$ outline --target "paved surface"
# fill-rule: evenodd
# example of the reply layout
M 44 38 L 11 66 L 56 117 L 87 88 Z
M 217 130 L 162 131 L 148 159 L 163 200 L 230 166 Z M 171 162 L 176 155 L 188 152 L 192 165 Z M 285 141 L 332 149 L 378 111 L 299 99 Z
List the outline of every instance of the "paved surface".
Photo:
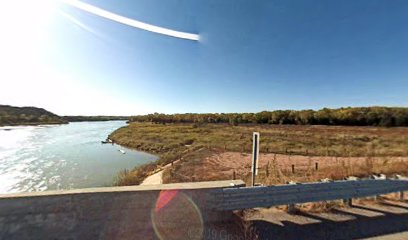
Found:
M 268 209 L 256 209 L 246 213 L 246 219 L 252 221 L 258 234 L 258 239 L 272 239 L 277 240 L 282 239 L 289 240 L 308 239 L 312 240 L 339 239 L 362 239 L 385 240 L 404 240 L 408 239 L 408 202 L 404 202 L 393 200 L 386 200 L 382 199 L 377 202 L 367 201 L 355 201 L 352 207 L 336 207 L 330 211 L 314 211 L 315 208 L 305 205 L 300 206 L 300 211 L 295 214 L 289 214 L 285 211 L 274 208 Z
M 144 180 L 141 185 L 149 185 L 162 184 L 162 175 L 164 170 L 162 170 L 158 172 L 152 175 L 151 175 L 145 179 Z
M 401 232 L 403 233 L 399 233 L 393 234 L 385 235 L 377 237 L 370 238 L 366 238 L 363 240 L 404 240 L 408 239 L 408 232 Z
M 144 180 L 140 185 L 150 185 L 163 184 L 162 177 L 163 171 L 166 169 L 171 167 L 171 163 L 166 165 L 161 170 L 154 174 L 149 176 L 146 178 Z M 173 162 L 173 164 L 177 164 L 180 160 L 177 160 Z

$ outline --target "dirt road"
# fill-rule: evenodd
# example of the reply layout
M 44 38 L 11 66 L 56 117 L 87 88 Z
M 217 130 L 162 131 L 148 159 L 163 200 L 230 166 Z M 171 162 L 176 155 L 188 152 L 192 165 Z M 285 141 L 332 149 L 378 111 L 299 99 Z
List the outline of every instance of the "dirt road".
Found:
M 162 175 L 164 170 L 162 170 L 150 176 L 145 179 L 144 180 L 141 184 L 142 185 L 149 185 L 162 184 Z
M 139 185 L 148 185 L 163 184 L 162 175 L 164 170 L 171 167 L 173 165 L 170 163 L 161 168 L 161 170 L 151 175 L 144 179 L 144 181 Z M 177 160 L 172 163 L 175 164 L 177 163 L 181 160 Z

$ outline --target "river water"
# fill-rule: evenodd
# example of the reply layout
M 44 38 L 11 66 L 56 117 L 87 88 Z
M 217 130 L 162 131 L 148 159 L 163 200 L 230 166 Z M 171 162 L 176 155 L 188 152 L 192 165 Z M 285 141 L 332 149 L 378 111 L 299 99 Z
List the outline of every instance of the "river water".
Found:
M 127 124 L 123 121 L 109 121 L 107 122 L 81 122 L 62 125 L 7 127 L 0 127 L 0 193 L 23 192 L 94 187 L 111 186 L 115 177 L 120 170 L 133 168 L 142 164 L 156 160 L 155 156 L 145 153 L 127 149 L 117 145 L 101 144 L 112 131 Z M 124 154 L 118 150 L 125 150 Z

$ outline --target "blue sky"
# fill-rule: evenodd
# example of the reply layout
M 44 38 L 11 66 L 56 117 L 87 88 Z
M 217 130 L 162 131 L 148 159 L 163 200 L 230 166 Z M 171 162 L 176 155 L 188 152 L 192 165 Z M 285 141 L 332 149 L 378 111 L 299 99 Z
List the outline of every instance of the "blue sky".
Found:
M 134 28 L 93 15 L 59 2 L 50 4 L 48 0 L 46 4 L 33 3 L 23 11 L 15 4 L 3 12 L 0 25 L 7 30 L 0 49 L 9 52 L 0 57 L 0 61 L 6 70 L 0 73 L 1 85 L 7 87 L 0 89 L 0 103 L 15 105 L 32 105 L 46 108 L 58 114 L 117 115 L 142 114 L 152 112 L 174 113 L 179 112 L 253 112 L 278 109 L 316 109 L 328 107 L 385 105 L 390 106 L 408 106 L 408 2 L 404 0 L 352 0 L 342 1 L 312 0 L 308 1 L 268 0 L 251 1 L 243 0 L 176 0 L 160 0 L 83 1 L 106 10 L 143 22 L 180 31 L 200 34 L 200 41 L 183 40 Z

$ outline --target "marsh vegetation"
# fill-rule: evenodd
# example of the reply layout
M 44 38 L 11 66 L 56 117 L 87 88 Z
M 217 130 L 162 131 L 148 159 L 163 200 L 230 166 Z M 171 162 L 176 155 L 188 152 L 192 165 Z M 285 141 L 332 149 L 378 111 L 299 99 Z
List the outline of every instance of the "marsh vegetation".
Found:
M 128 172 L 122 172 L 118 181 L 119 185 L 139 184 L 146 177 L 157 169 L 178 159 L 183 159 L 179 163 L 174 165 L 171 170 L 165 170 L 163 182 L 232 179 L 234 170 L 238 178 L 246 179 L 249 173 L 250 155 L 252 142 L 252 132 L 257 131 L 261 134 L 260 152 L 264 154 L 261 158 L 270 160 L 263 164 L 269 166 L 268 178 L 272 178 L 275 167 L 280 170 L 283 175 L 302 180 L 309 180 L 328 177 L 340 178 L 346 175 L 361 175 L 378 172 L 382 172 L 382 166 L 387 166 L 383 170 L 392 173 L 405 167 L 405 156 L 408 156 L 408 128 L 400 127 L 396 128 L 349 126 L 292 125 L 254 124 L 242 124 L 235 126 L 230 124 L 184 123 L 175 123 L 157 124 L 149 122 L 134 122 L 113 132 L 110 136 L 115 142 L 131 148 L 156 154 L 160 157 L 157 162 Z M 285 174 L 299 158 L 302 158 L 295 174 Z M 319 174 L 308 171 L 314 167 L 315 162 L 321 162 Z M 275 183 L 284 181 L 285 177 L 268 181 L 266 177 L 262 181 L 266 183 Z M 237 154 L 225 164 L 227 160 L 223 154 L 229 152 Z M 210 160 L 215 157 L 221 159 L 219 162 Z M 272 161 L 275 155 L 275 163 Z M 354 170 L 344 171 L 350 168 Z

